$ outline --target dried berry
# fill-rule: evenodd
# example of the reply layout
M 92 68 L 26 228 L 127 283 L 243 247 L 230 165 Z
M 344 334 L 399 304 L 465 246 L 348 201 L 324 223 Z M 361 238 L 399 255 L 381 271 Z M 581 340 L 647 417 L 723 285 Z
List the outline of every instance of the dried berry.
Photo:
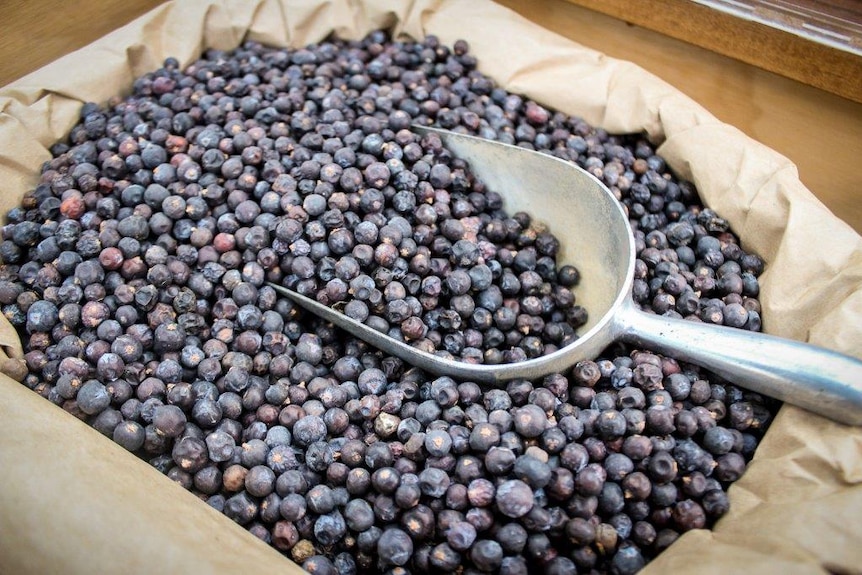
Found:
M 412 541 L 408 535 L 399 529 L 393 528 L 384 531 L 381 535 L 377 545 L 377 552 L 383 565 L 395 565 L 400 566 L 406 564 L 413 552 L 414 547 Z
M 519 480 L 511 480 L 505 482 L 498 487 L 496 493 L 496 505 L 498 510 L 503 514 L 512 518 L 517 518 L 526 515 L 532 508 L 534 504 L 532 489 L 525 483 Z

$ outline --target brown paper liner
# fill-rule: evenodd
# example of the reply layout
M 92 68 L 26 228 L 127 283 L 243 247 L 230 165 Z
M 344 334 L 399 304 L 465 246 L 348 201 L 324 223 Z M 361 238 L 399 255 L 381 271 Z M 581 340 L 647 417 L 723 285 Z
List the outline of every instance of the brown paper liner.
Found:
M 761 294 L 765 330 L 862 357 L 862 238 L 829 212 L 800 182 L 792 162 L 720 121 L 681 92 L 631 63 L 615 60 L 546 31 L 488 0 L 458 1 L 335 0 L 324 2 L 289 0 L 189 0 L 164 4 L 119 30 L 0 90 L 0 211 L 9 210 L 37 181 L 40 164 L 51 157 L 46 149 L 74 126 L 81 103 L 127 93 L 134 77 L 155 68 L 169 55 L 187 64 L 206 47 L 231 49 L 244 39 L 294 47 L 321 40 L 332 32 L 354 40 L 381 26 L 416 38 L 435 33 L 447 45 L 460 38 L 468 40 L 482 70 L 504 87 L 613 132 L 647 132 L 677 174 L 694 182 L 706 203 L 728 219 L 746 247 L 767 259 Z M 5 480 L 0 499 L 0 573 L 210 573 L 296 571 L 288 560 L 87 426 L 9 378 L 0 375 L 0 464 Z M 730 489 L 732 509 L 712 531 L 688 532 L 646 568 L 645 573 L 862 573 L 862 432 L 785 406 L 768 432 L 745 476 Z M 0 344 L 10 357 L 20 357 L 20 346 L 5 320 L 0 321 Z

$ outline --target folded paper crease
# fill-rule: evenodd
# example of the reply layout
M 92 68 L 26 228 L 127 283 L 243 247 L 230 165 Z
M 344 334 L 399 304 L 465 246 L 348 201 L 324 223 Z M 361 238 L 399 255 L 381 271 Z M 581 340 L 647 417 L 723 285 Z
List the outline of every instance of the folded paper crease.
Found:
M 205 48 L 230 49 L 245 39 L 297 48 L 335 33 L 355 40 L 380 25 L 413 37 L 435 34 L 448 44 L 461 37 L 469 42 L 481 69 L 505 88 L 614 132 L 646 132 L 676 173 L 695 182 L 705 203 L 727 218 L 746 246 L 769 260 L 761 291 L 764 323 L 769 333 L 806 340 L 862 358 L 862 238 L 827 211 L 801 183 L 790 161 L 720 121 L 676 89 L 633 64 L 610 58 L 545 30 L 490 1 L 258 0 L 185 0 L 166 3 L 98 41 L 0 90 L 0 212 L 5 213 L 35 184 L 51 143 L 64 137 L 77 120 L 81 103 L 129 93 L 132 79 L 172 55 L 185 66 Z M 0 573 L 187 572 L 301 572 L 283 557 L 90 428 L 7 376 L 0 375 L 0 467 L 5 474 L 0 506 Z M 712 531 L 690 531 L 645 569 L 644 573 L 780 573 L 784 575 L 858 572 L 862 562 L 862 431 L 832 423 L 795 408 L 784 407 L 764 439 L 746 475 L 730 489 L 732 509 Z M 20 343 L 6 320 L 0 317 L 0 344 L 9 358 L 20 357 Z

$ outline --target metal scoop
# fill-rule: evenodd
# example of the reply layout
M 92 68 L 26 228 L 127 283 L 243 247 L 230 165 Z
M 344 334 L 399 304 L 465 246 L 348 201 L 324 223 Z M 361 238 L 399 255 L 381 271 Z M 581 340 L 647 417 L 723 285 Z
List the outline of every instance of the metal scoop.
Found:
M 579 304 L 587 308 L 590 319 L 575 342 L 551 354 L 518 363 L 495 365 L 479 365 L 443 359 L 393 339 L 341 313 L 283 287 L 270 283 L 276 290 L 316 316 L 324 318 L 383 351 L 431 373 L 488 384 L 498 384 L 514 379 L 534 379 L 569 368 L 580 360 L 596 358 L 610 343 L 620 340 L 704 367 L 740 386 L 798 406 L 843 423 L 862 426 L 862 361 L 838 353 L 790 340 L 737 329 L 664 317 L 640 311 L 632 300 L 631 292 L 636 255 L 634 241 L 626 214 L 611 193 L 598 179 L 569 162 L 522 148 L 428 127 L 413 127 L 417 134 L 436 133 L 453 155 L 468 162 L 473 173 L 502 196 L 507 212 L 525 211 L 554 231 L 561 243 L 558 261 L 579 267 L 582 278 L 576 292 Z

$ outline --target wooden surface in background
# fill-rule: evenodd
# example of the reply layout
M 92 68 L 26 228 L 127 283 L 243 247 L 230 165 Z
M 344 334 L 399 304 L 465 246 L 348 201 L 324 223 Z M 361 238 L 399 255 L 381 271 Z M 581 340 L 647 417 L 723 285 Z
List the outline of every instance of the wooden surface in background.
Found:
M 862 105 L 743 63 L 575 5 L 564 0 L 497 0 L 548 29 L 612 56 L 632 61 L 667 81 L 700 103 L 719 118 L 790 158 L 799 168 L 802 181 L 837 215 L 862 233 L 862 188 L 858 175 L 862 170 Z M 86 44 L 160 4 L 162 0 L 89 0 L 81 4 L 58 0 L 0 0 L 0 87 Z
M 96 39 L 127 23 L 165 1 L 163 0 L 88 0 L 84 2 L 71 2 L 67 0 L 0 0 L 0 87 L 51 62 L 59 57 L 82 47 Z
M 862 102 L 862 59 L 859 55 L 821 43 L 758 21 L 750 20 L 689 0 L 639 0 L 635 10 L 630 0 L 567 0 L 575 4 L 713 51 L 822 89 L 858 102 Z M 804 13 L 786 14 L 775 10 L 772 17 L 765 13 L 765 2 L 742 1 L 737 5 L 761 7 L 759 15 L 777 24 L 781 23 L 802 33 L 807 31 Z M 820 8 L 826 13 L 839 11 L 839 7 L 833 7 L 824 3 Z M 849 18 L 858 18 L 857 13 L 846 8 L 841 12 Z

